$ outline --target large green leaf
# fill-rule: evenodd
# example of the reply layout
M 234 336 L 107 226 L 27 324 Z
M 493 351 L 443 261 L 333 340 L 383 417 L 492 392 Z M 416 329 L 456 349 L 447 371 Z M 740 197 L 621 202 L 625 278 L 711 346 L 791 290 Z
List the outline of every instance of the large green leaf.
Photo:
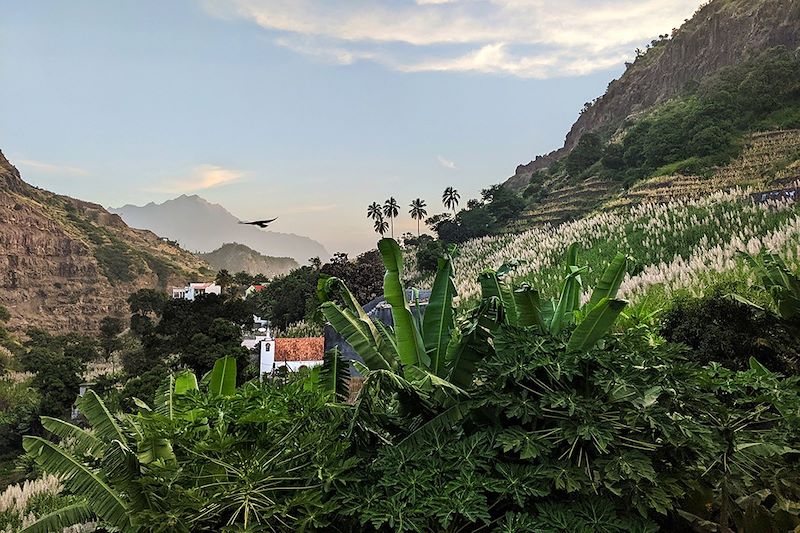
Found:
M 91 504 L 92 510 L 106 522 L 126 532 L 135 530 L 131 524 L 128 507 L 122 497 L 102 479 L 100 475 L 86 466 L 55 444 L 40 437 L 26 436 L 23 439 L 23 446 L 26 451 L 45 471 L 62 476 L 63 482 L 73 493 L 83 495 Z
M 396 366 L 397 353 L 395 348 L 385 345 L 385 338 L 379 333 L 378 329 L 343 281 L 336 277 L 323 277 L 318 282 L 317 294 L 323 304 L 334 301 L 333 297 L 338 294 L 345 304 L 344 310 L 361 322 L 358 327 L 370 338 L 375 347 L 381 354 L 384 360 L 393 367 Z M 345 334 L 337 329 L 340 334 Z
M 323 364 L 319 373 L 319 382 L 322 390 L 327 392 L 333 396 L 337 400 L 346 400 L 349 395 L 349 377 L 350 379 L 349 365 L 342 357 L 341 352 L 337 346 L 332 349 L 327 351 L 324 356 Z
M 466 323 L 460 328 L 454 328 L 447 351 L 448 381 L 461 389 L 466 389 L 472 385 L 476 368 L 478 362 L 486 357 L 490 348 L 489 339 L 494 331 L 498 329 L 503 320 L 503 308 L 496 296 L 487 300 L 482 301 L 479 307 L 474 310 Z
M 169 374 L 166 378 L 156 390 L 154 406 L 157 413 L 170 419 L 170 420 L 174 419 L 174 409 L 175 379 L 174 375 Z
M 607 333 L 620 314 L 627 304 L 627 302 L 622 300 L 610 300 L 606 298 L 599 302 L 596 306 L 591 309 L 583 320 L 575 329 L 570 337 L 567 346 L 567 351 L 586 351 L 593 347 L 595 343 Z
M 616 298 L 618 290 L 627 271 L 628 258 L 624 254 L 618 253 L 605 270 L 593 291 L 589 302 L 586 309 L 590 309 L 599 303 L 603 298 L 612 299 Z
M 511 324 L 517 324 L 518 320 L 518 315 L 513 290 L 507 283 L 500 279 L 500 277 L 494 270 L 488 269 L 479 274 L 478 280 L 481 287 L 482 299 L 487 300 L 494 297 L 500 301 L 503 307 L 506 323 Z M 506 271 L 505 264 L 502 268 Z
M 523 327 L 537 325 L 542 332 L 546 332 L 547 328 L 544 317 L 542 313 L 542 302 L 538 292 L 527 284 L 514 291 L 513 295 L 517 312 L 517 325 Z
M 103 443 L 96 437 L 87 431 L 63 420 L 42 415 L 41 420 L 42 426 L 48 431 L 62 439 L 70 441 L 70 448 L 74 453 L 82 455 L 87 454 L 97 458 L 102 457 L 102 453 Z
M 552 318 L 550 322 L 550 333 L 556 337 L 567 324 L 571 322 L 575 310 L 579 307 L 581 283 L 580 275 L 584 272 L 585 268 L 572 267 L 564 282 L 560 296 L 557 303 L 554 308 Z
M 181 395 L 191 391 L 198 391 L 198 383 L 196 375 L 188 369 L 177 374 L 175 381 L 175 386 L 174 391 L 175 395 Z
M 384 278 L 384 295 L 387 302 L 391 305 L 398 355 L 402 363 L 407 366 L 417 366 L 428 368 L 430 364 L 430 359 L 427 355 L 420 331 L 416 327 L 411 311 L 406 298 L 405 290 L 402 283 L 403 269 L 402 251 L 394 239 L 381 239 L 378 245 L 386 270 Z
M 98 438 L 103 441 L 108 442 L 115 439 L 126 444 L 127 440 L 116 419 L 107 408 L 102 400 L 92 389 L 85 391 L 84 395 L 77 400 L 77 405 L 80 411 L 86 418 L 93 428 Z
M 447 257 L 439 260 L 437 273 L 433 285 L 429 301 L 423 319 L 423 333 L 425 349 L 431 360 L 430 371 L 439 377 L 444 377 L 446 370 L 446 352 L 454 322 L 453 298 L 456 294 L 456 289 L 453 280 L 453 271 L 451 259 Z
M 55 531 L 60 531 L 71 526 L 88 522 L 96 517 L 95 513 L 91 510 L 89 503 L 85 501 L 80 501 L 60 508 L 37 519 L 36 521 L 20 530 L 18 533 L 51 533 Z
M 229 396 L 235 394 L 237 373 L 236 364 L 236 358 L 228 356 L 217 359 L 213 368 L 210 379 L 209 390 L 212 396 Z
M 396 367 L 394 359 L 390 363 L 379 349 L 376 339 L 370 334 L 370 328 L 375 326 L 367 318 L 368 324 L 357 318 L 350 312 L 341 308 L 338 304 L 329 301 L 322 304 L 320 308 L 324 317 L 339 334 L 343 336 L 346 341 L 365 362 L 368 367 L 373 370 L 383 369 L 388 370 Z

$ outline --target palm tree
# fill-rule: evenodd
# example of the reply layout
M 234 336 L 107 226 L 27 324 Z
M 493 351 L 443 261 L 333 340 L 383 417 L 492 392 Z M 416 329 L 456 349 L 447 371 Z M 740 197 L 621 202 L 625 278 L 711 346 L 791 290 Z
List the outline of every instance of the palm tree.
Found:
M 374 202 L 368 206 L 367 211 L 367 217 L 373 220 L 377 220 L 383 217 L 381 206 L 376 202 Z
M 393 239 L 393 219 L 398 216 L 399 212 L 399 205 L 394 197 L 390 197 L 389 199 L 385 201 L 383 208 L 383 215 L 390 220 L 391 228 L 391 235 Z
M 452 187 L 447 187 L 443 193 L 442 197 L 442 201 L 445 207 L 453 210 L 454 218 L 456 214 L 456 208 L 459 204 L 460 196 L 457 190 Z
M 418 228 L 418 239 L 420 235 L 420 222 L 427 214 L 425 201 L 420 199 L 415 199 L 410 205 L 411 208 L 409 212 L 413 220 L 414 218 L 417 222 Z
M 383 237 L 388 230 L 389 229 L 389 225 L 382 216 L 378 219 L 375 219 L 374 224 L 374 230 L 378 233 Z

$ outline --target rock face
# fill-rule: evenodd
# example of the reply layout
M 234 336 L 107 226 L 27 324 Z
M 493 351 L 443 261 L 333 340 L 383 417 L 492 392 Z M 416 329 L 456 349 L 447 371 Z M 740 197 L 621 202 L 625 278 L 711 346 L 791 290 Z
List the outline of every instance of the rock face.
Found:
M 679 94 L 687 87 L 724 67 L 733 65 L 771 47 L 782 46 L 794 51 L 800 44 L 800 3 L 795 0 L 712 0 L 676 31 L 671 39 L 651 49 L 633 63 L 619 79 L 611 82 L 605 94 L 581 114 L 567 135 L 562 148 L 544 156 L 539 156 L 528 164 L 518 166 L 514 175 L 506 183 L 517 190 L 527 185 L 532 172 L 547 167 L 565 155 L 575 146 L 582 135 L 588 132 L 613 132 L 630 116 L 642 112 Z
M 239 224 L 239 219 L 220 205 L 211 203 L 197 195 L 183 196 L 158 204 L 150 203 L 144 206 L 127 205 L 110 211 L 120 215 L 127 224 L 133 227 L 147 229 L 163 237 L 167 237 L 178 242 L 186 249 L 201 253 L 211 252 L 226 243 L 241 243 L 266 256 L 294 258 L 298 263 L 305 263 L 311 258 L 318 257 L 325 262 L 330 256 L 320 243 L 304 236 L 259 229 L 252 226 Z
M 150 232 L 130 229 L 117 215 L 111 214 L 99 205 L 55 194 L 29 185 L 22 180 L 17 169 L 0 153 L 0 301 L 11 313 L 10 328 L 20 330 L 34 325 L 55 333 L 94 331 L 103 316 L 127 314 L 127 296 L 139 288 L 164 288 L 172 284 L 181 284 L 211 271 L 202 261 L 190 254 L 163 241 Z
M 282 275 L 299 266 L 296 260 L 289 257 L 272 257 L 266 256 L 244 245 L 236 243 L 227 243 L 218 249 L 212 252 L 200 255 L 200 257 L 214 268 L 219 270 L 226 269 L 232 274 L 243 271 L 253 275 L 262 274 L 270 278 L 276 276 Z

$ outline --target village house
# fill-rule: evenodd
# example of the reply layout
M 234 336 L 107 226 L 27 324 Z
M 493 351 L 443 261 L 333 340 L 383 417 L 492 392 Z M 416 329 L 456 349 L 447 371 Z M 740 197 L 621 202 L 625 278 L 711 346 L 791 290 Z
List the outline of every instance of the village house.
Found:
M 222 287 L 213 282 L 194 282 L 184 287 L 174 287 L 172 290 L 172 299 L 182 299 L 190 301 L 194 301 L 197 296 L 208 294 L 221 295 Z
M 285 368 L 289 371 L 297 371 L 303 368 L 310 368 L 323 363 L 325 341 L 323 337 L 289 338 L 274 338 L 270 329 L 262 327 L 252 335 L 244 337 L 241 345 L 258 353 L 259 375 L 263 378 L 264 374 L 271 375 Z

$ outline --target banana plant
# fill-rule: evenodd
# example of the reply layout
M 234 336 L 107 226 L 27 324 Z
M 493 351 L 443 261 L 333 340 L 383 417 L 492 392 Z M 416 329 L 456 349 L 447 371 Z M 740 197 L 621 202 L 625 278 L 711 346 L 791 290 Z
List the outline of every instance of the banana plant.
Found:
M 786 264 L 778 255 L 763 252 L 756 256 L 744 255 L 745 259 L 757 274 L 762 288 L 769 294 L 774 302 L 777 313 L 781 318 L 796 327 L 800 327 L 800 278 L 791 271 Z M 736 298 L 742 301 L 758 307 L 740 297 Z
M 326 277 L 319 280 L 317 292 L 321 302 L 320 310 L 328 322 L 334 327 L 363 359 L 366 368 L 371 371 L 390 371 L 409 381 L 427 389 L 441 385 L 452 377 L 465 375 L 465 358 L 452 356 L 466 347 L 473 337 L 456 329 L 453 300 L 457 293 L 454 285 L 452 259 L 449 254 L 440 259 L 426 310 L 423 316 L 419 317 L 419 305 L 415 305 L 416 315 L 412 311 L 403 282 L 403 253 L 395 240 L 386 238 L 379 241 L 378 246 L 386 270 L 384 278 L 384 297 L 391 307 L 393 326 L 389 327 L 378 321 L 374 321 L 364 312 L 363 308 L 339 278 Z M 333 380 L 326 380 L 324 386 L 330 393 Z M 459 383 L 466 385 L 472 378 L 459 379 Z
M 170 375 L 158 390 L 153 409 L 140 400 L 135 400 L 140 412 L 134 415 L 114 416 L 99 396 L 90 389 L 76 403 L 92 429 L 85 429 L 56 418 L 42 417 L 42 426 L 56 437 L 55 441 L 36 436 L 24 436 L 23 448 L 43 470 L 58 475 L 69 490 L 83 496 L 81 500 L 43 516 L 23 529 L 20 533 L 47 533 L 85 522 L 98 519 L 108 528 L 125 533 L 140 531 L 133 517 L 152 510 L 154 503 L 145 498 L 137 484 L 150 467 L 169 467 L 176 463 L 171 441 L 150 429 L 161 419 L 194 421 L 194 412 L 179 410 L 177 399 L 198 389 L 198 381 L 193 373 L 186 371 L 174 376 Z M 226 357 L 217 361 L 211 375 L 208 393 L 211 397 L 234 394 L 236 378 L 235 359 Z
M 604 271 L 586 304 L 581 307 L 582 274 L 586 272 L 587 266 L 577 266 L 578 243 L 569 246 L 563 284 L 558 298 L 550 300 L 542 298 L 537 290 L 525 283 L 515 290 L 509 280 L 511 268 L 505 265 L 496 271 L 489 269 L 483 271 L 479 277 L 483 301 L 494 301 L 502 307 L 502 318 L 496 323 L 521 327 L 536 326 L 542 334 L 558 336 L 570 325 L 577 323 L 567 342 L 567 349 L 571 351 L 587 351 L 610 330 L 617 318 L 628 303 L 615 297 L 627 271 L 628 257 L 619 252 Z

